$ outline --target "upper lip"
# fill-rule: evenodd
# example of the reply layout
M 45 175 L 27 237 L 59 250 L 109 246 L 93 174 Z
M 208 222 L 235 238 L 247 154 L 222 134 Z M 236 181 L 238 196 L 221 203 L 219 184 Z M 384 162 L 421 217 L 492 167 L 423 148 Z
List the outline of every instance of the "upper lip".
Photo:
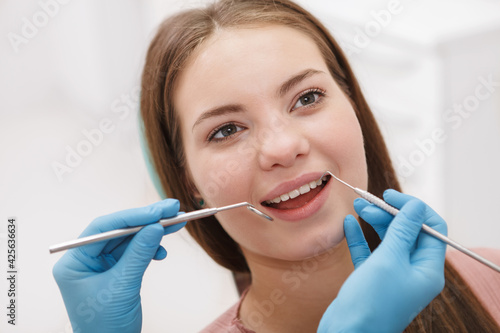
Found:
M 319 179 L 325 172 L 312 172 L 310 173 L 304 174 L 292 180 L 284 182 L 278 185 L 264 196 L 260 201 L 260 204 L 268 200 L 271 200 L 281 195 L 289 192 L 296 189 L 300 188 L 300 186 L 310 183 L 311 181 L 315 181 Z

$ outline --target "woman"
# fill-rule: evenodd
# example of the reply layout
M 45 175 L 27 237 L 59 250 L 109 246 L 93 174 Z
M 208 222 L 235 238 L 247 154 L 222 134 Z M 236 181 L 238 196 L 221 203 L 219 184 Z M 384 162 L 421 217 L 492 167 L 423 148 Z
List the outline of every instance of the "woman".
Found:
M 394 191 L 385 192 L 384 199 L 403 211 L 395 218 L 362 200 L 356 199 L 350 190 L 322 174 L 328 170 L 354 185 L 379 195 L 387 188 L 399 188 L 379 131 L 346 60 L 335 41 L 317 20 L 294 3 L 287 1 L 219 1 L 204 9 L 186 11 L 166 20 L 161 26 L 148 51 L 142 84 L 141 109 L 149 150 L 163 190 L 168 197 L 180 199 L 180 209 L 186 211 L 247 201 L 275 219 L 272 224 L 244 210 L 231 210 L 186 226 L 190 233 L 215 261 L 236 273 L 248 275 L 252 281 L 237 304 L 207 328 L 205 332 L 271 332 L 402 331 L 462 331 L 494 332 L 498 327 L 450 266 L 446 266 L 446 285 L 442 293 L 427 306 L 443 287 L 445 245 L 425 234 L 418 235 L 422 222 L 446 234 L 445 222 L 422 202 Z M 131 332 L 140 330 L 141 321 L 139 291 L 142 275 L 151 258 L 161 259 L 166 255 L 159 245 L 163 230 L 157 226 L 150 226 L 133 238 L 69 251 L 54 268 L 72 322 L 86 329 L 93 327 L 127 327 Z M 176 214 L 179 208 L 176 202 L 168 200 L 146 208 L 127 211 L 97 219 L 83 234 L 129 225 L 149 223 Z M 77 309 L 92 294 L 99 304 L 99 293 L 106 306 L 97 314 L 83 318 Z M 355 212 L 375 228 L 360 220 L 367 244 L 354 217 Z M 377 235 L 384 239 L 374 254 L 369 253 L 381 242 Z

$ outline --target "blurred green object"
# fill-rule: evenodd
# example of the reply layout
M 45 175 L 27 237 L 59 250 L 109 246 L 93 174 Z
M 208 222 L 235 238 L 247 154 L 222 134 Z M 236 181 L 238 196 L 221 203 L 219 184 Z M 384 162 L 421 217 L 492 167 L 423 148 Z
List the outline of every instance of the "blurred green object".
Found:
M 154 185 L 158 194 L 159 194 L 162 199 L 166 199 L 167 197 L 163 189 L 157 172 L 154 166 L 145 135 L 144 123 L 140 117 L 138 122 L 139 126 L 139 131 L 140 143 L 142 150 L 143 155 L 146 165 L 150 178 Z

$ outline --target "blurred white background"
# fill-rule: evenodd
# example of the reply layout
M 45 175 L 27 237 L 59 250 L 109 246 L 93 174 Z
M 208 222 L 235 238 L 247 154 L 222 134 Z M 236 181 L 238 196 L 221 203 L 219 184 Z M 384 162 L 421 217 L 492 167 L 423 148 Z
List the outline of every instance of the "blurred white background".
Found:
M 140 149 L 137 132 L 138 87 L 145 54 L 156 27 L 163 18 L 180 9 L 194 7 L 206 1 L 154 1 L 112 0 L 104 1 L 54 0 L 28 1 L 2 0 L 0 6 L 0 184 L 0 266 L 6 273 L 6 217 L 15 216 L 18 220 L 18 326 L 7 325 L 4 310 L 0 313 L 0 332 L 70 332 L 69 322 L 50 270 L 61 254 L 49 255 L 48 246 L 75 238 L 95 217 L 124 209 L 146 205 L 159 199 L 148 177 Z M 425 200 L 447 219 L 452 238 L 470 247 L 499 247 L 500 224 L 494 209 L 499 203 L 500 166 L 500 3 L 496 1 L 417 1 L 403 0 L 339 1 L 299 1 L 317 15 L 332 31 L 346 51 L 383 130 L 405 191 Z M 213 263 L 184 231 L 164 238 L 163 243 L 169 253 L 167 260 L 153 263 L 147 271 L 143 288 L 144 332 L 197 332 L 238 299 L 230 273 Z M 57 174 L 54 164 L 67 165 L 68 154 L 76 149 L 86 150 L 86 156 L 72 160 L 73 165 Z M 93 133 L 100 126 L 108 130 L 92 144 L 85 146 L 86 134 Z M 0 304 L 7 304 L 6 281 L 2 277 L 0 284 Z

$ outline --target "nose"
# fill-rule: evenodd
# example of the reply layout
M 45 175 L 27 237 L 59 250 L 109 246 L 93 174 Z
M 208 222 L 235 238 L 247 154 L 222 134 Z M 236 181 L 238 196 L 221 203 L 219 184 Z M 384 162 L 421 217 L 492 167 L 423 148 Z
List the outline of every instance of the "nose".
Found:
M 310 150 L 310 145 L 305 135 L 302 134 L 299 130 L 292 127 L 288 127 L 278 131 L 270 131 L 262 133 L 261 137 L 259 141 L 261 142 L 258 157 L 259 164 L 263 170 L 270 170 L 277 167 L 289 167 L 293 166 L 297 159 L 307 156 Z

